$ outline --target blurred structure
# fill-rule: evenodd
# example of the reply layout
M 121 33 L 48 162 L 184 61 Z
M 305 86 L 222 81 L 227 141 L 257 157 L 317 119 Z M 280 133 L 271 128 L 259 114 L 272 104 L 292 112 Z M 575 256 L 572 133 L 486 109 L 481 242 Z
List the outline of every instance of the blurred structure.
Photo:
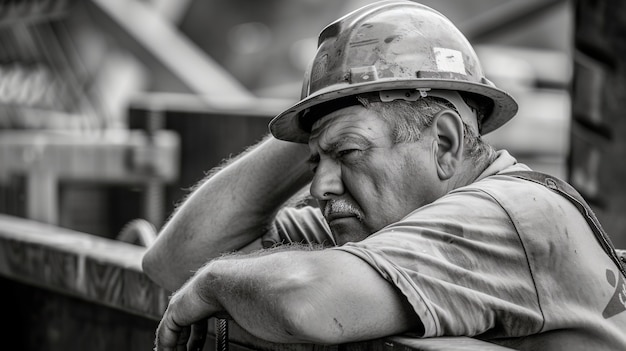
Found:
M 267 134 L 267 122 L 276 114 L 299 99 L 302 75 L 315 50 L 317 33 L 340 14 L 374 1 L 368 0 L 25 0 L 0 2 L 0 212 L 118 240 L 112 242 L 63 229 L 25 222 L 0 214 L 0 271 L 4 300 L 16 301 L 2 329 L 19 341 L 12 348 L 60 350 L 89 348 L 129 350 L 148 347 L 166 296 L 140 272 L 141 247 L 127 243 L 150 245 L 151 236 L 186 193 L 207 171 Z M 624 126 L 619 117 L 626 94 L 623 58 L 624 6 L 619 0 L 421 0 L 451 18 L 474 44 L 488 77 L 517 98 L 521 109 L 514 120 L 486 138 L 497 147 L 509 149 L 518 159 L 536 169 L 570 180 L 591 201 L 618 247 L 626 247 L 626 220 L 621 214 L 626 205 L 626 189 L 621 183 Z M 36 289 L 19 282 L 45 288 Z
M 72 1 L 26 1 L 2 3 L 0 11 L 0 71 L 2 90 L 0 101 L 0 211 L 107 236 L 121 228 L 111 225 L 111 193 L 107 190 L 131 185 L 145 188 L 145 194 L 160 190 L 153 185 L 175 180 L 178 173 L 178 135 L 154 129 L 149 132 L 133 132 L 128 129 L 126 114 L 130 97 L 150 85 L 149 73 L 146 66 L 93 23 L 90 12 L 99 5 Z M 149 209 L 141 209 L 130 216 L 147 216 Z
M 166 207 L 165 183 L 173 183 L 180 174 L 179 150 L 180 146 L 179 133 L 164 130 L 168 98 L 161 95 L 157 98 L 142 98 L 144 92 L 188 93 L 195 106 L 211 103 L 212 108 L 251 110 L 251 103 L 263 110 L 250 93 L 177 30 L 173 22 L 185 8 L 186 2 L 64 1 L 5 3 L 0 12 L 0 75 L 2 79 L 0 106 L 0 212 L 7 213 L 113 238 L 129 220 L 140 216 L 159 227 L 172 206 Z M 129 112 L 132 98 L 139 98 L 143 120 L 142 131 L 129 129 Z M 195 169 L 195 182 L 202 171 Z
M 175 205 L 206 171 L 260 138 L 266 132 L 265 123 L 280 110 L 298 100 L 303 72 L 315 49 L 317 33 L 338 15 L 373 1 L 356 0 L 344 1 L 223 0 L 193 1 L 60 0 L 43 2 L 7 3 L 0 19 L 0 70 L 3 80 L 0 98 L 0 145 L 0 211 L 113 238 L 130 219 L 145 218 L 158 228 Z M 506 147 L 531 166 L 564 177 L 568 141 L 569 101 L 571 9 L 567 0 L 474 0 L 465 2 L 447 1 L 423 1 L 452 18 L 475 44 L 489 77 L 520 100 L 520 115 L 508 126 L 487 138 L 499 147 Z
M 580 0 L 576 3 L 575 50 L 574 56 L 575 72 L 572 88 L 573 95 L 572 136 L 570 152 L 570 181 L 588 200 L 618 248 L 626 248 L 626 187 L 622 181 L 626 176 L 626 167 L 622 161 L 626 158 L 626 120 L 624 116 L 624 105 L 626 101 L 626 43 L 623 38 L 626 31 L 626 5 L 623 1 L 611 0 L 596 1 Z

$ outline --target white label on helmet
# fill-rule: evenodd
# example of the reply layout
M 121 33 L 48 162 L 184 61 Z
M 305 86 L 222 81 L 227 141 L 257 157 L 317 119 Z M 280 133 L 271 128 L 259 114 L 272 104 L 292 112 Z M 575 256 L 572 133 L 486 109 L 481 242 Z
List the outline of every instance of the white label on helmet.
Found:
M 457 73 L 465 75 L 466 73 L 465 67 L 462 54 L 460 51 L 446 48 L 435 47 L 434 50 L 436 62 L 438 70 L 442 71 L 449 72 Z

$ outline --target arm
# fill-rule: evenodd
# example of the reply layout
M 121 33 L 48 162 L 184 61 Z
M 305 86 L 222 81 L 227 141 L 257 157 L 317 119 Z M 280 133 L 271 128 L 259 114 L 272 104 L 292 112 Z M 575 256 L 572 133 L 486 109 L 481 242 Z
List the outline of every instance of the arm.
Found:
M 209 260 L 224 253 L 240 249 L 254 242 L 264 233 L 263 229 L 271 220 L 283 203 L 310 181 L 311 176 L 306 164 L 308 149 L 306 145 L 285 142 L 269 137 L 256 147 L 247 152 L 203 182 L 182 205 L 163 228 L 156 241 L 150 248 L 143 259 L 143 269 L 149 277 L 168 290 L 176 290 L 200 267 Z
M 182 328 L 222 310 L 227 311 L 237 323 L 253 335 L 269 341 L 291 343 L 309 342 L 324 344 L 335 344 L 375 338 L 400 333 L 410 330 L 419 332 L 421 324 L 409 303 L 396 289 L 365 262 L 346 252 L 335 250 L 315 251 L 283 251 L 262 256 L 224 259 L 215 260 L 206 266 L 182 289 L 173 297 L 157 331 L 157 350 L 166 350 L 177 343 L 184 343 L 186 336 L 181 332 Z

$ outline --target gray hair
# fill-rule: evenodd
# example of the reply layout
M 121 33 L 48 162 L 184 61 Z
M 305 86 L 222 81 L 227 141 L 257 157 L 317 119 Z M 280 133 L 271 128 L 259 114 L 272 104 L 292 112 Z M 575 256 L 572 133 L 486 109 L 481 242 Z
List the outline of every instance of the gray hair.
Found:
M 391 126 L 393 142 L 397 144 L 418 141 L 421 136 L 421 131 L 432 125 L 434 117 L 437 113 L 445 109 L 450 109 L 458 113 L 454 105 L 444 99 L 435 97 L 429 97 L 421 98 L 414 102 L 401 100 L 396 100 L 389 102 L 372 101 L 366 97 L 359 96 L 357 99 L 366 109 L 373 111 Z M 463 125 L 464 153 L 465 157 L 478 161 L 487 160 L 493 160 L 496 153 L 492 146 L 483 141 L 479 133 L 473 128 L 463 121 Z

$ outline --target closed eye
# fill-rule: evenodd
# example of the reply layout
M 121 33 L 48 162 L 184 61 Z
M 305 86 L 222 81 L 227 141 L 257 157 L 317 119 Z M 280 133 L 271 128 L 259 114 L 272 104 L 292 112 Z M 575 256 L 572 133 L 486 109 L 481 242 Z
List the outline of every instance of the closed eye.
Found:
M 318 165 L 320 161 L 320 156 L 318 155 L 311 155 L 308 160 L 307 162 L 312 173 L 315 173 L 317 169 Z
M 344 149 L 346 150 L 341 150 L 337 152 L 337 156 L 340 158 L 344 158 L 354 154 L 362 151 L 359 149 Z

